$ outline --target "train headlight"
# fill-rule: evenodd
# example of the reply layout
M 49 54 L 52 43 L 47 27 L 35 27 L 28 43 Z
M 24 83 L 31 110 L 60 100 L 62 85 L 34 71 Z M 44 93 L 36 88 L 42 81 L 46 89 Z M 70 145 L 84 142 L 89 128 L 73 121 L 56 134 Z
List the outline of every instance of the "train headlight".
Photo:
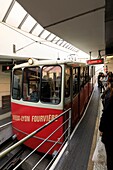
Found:
M 29 58 L 28 61 L 29 65 L 32 65 L 34 62 L 32 58 Z

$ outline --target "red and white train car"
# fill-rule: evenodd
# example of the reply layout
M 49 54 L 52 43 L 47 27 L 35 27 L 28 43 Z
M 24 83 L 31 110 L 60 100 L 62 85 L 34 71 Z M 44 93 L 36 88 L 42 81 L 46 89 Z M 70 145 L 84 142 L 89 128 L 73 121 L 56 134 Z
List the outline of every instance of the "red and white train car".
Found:
M 72 122 L 71 122 L 72 131 L 80 119 L 82 115 L 90 96 L 93 89 L 94 84 L 93 80 L 94 74 L 94 67 L 90 67 L 85 64 L 81 63 L 64 61 L 56 60 L 58 61 L 46 60 L 40 61 L 32 59 L 28 59 L 30 60 L 26 63 L 14 66 L 12 73 L 12 95 L 11 102 L 12 120 L 13 130 L 16 135 L 18 140 L 22 139 L 24 137 L 32 132 L 59 115 L 65 110 L 71 107 L 72 109 Z M 56 121 L 48 127 L 42 131 L 38 133 L 32 138 L 25 142 L 25 145 L 33 149 L 38 145 L 54 130 L 61 124 L 62 124 L 65 118 L 61 117 L 58 121 Z M 43 146 L 38 149 L 39 152 L 45 153 L 55 142 L 64 132 L 64 127 L 62 127 L 51 137 L 49 141 L 46 142 Z M 64 138 L 62 138 L 59 144 L 56 145 L 50 153 L 51 154 L 60 147 L 60 143 L 63 143 Z M 34 87 L 35 93 L 31 91 Z

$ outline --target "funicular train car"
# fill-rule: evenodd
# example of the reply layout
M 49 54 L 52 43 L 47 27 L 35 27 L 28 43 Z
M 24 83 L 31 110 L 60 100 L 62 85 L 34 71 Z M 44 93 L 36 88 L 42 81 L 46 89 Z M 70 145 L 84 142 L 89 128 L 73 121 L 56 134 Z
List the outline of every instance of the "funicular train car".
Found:
M 11 102 L 12 120 L 13 132 L 17 135 L 17 139 L 20 140 L 27 135 L 32 132 L 59 115 L 65 110 L 71 107 L 72 111 L 72 120 L 71 124 L 72 132 L 82 115 L 91 94 L 93 89 L 94 84 L 93 80 L 94 74 L 94 67 L 90 67 L 84 63 L 80 63 L 69 61 L 63 61 L 59 60 L 55 61 L 51 60 L 46 60 L 40 61 L 33 59 L 28 59 L 30 60 L 26 63 L 14 66 L 12 73 L 12 95 Z M 61 117 L 58 121 L 56 121 L 51 125 L 44 130 L 38 133 L 32 138 L 25 142 L 25 145 L 33 149 L 38 145 L 54 130 L 65 120 L 65 117 Z M 55 133 L 43 146 L 38 149 L 39 152 L 45 153 L 55 142 L 63 133 L 65 127 L 61 127 L 58 132 Z M 57 144 L 50 153 L 51 154 L 60 147 L 60 144 Z M 34 100 L 32 94 L 33 93 L 32 89 L 36 89 L 35 90 Z M 63 137 L 60 142 L 62 143 L 65 139 Z

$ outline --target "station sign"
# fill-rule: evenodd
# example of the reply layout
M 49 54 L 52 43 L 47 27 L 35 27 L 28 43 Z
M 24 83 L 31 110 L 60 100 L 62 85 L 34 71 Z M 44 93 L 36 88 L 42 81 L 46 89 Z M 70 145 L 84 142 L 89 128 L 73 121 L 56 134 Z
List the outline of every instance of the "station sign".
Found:
M 104 64 L 104 59 L 94 59 L 92 60 L 87 60 L 87 64 L 90 65 L 100 64 Z

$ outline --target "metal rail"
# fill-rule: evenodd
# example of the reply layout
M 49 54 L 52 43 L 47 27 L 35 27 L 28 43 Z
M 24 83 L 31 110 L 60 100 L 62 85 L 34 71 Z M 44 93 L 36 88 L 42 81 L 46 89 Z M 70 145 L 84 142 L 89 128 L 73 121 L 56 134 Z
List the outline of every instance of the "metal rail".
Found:
M 71 120 L 71 108 L 69 108 L 69 109 L 65 111 L 55 118 L 44 125 L 38 129 L 32 132 L 32 133 L 25 137 L 21 140 L 16 143 L 7 149 L 0 153 L 0 158 L 4 157 L 6 155 L 17 147 L 24 143 L 27 140 L 32 137 L 37 133 L 44 129 L 44 128 L 48 126 L 58 119 L 65 114 L 69 113 L 67 114 L 69 114 L 68 119 L 67 118 L 65 122 L 64 122 L 53 132 L 39 145 L 25 158 L 23 158 L 25 159 L 21 161 L 13 170 L 15 170 L 27 159 L 41 146 L 59 129 L 65 124 L 68 123 L 68 127 L 67 128 L 62 135 L 62 136 L 59 137 L 59 138 L 47 152 L 37 163 L 33 168 L 32 170 L 34 170 L 46 156 L 54 147 L 58 142 L 59 144 L 60 139 L 67 133 L 68 133 L 67 137 L 60 147 L 58 152 L 54 155 L 53 159 L 49 165 L 47 166 L 50 166 L 53 160 L 54 160 L 58 153 L 61 149 L 66 141 L 68 141 L 68 145 L 69 144 L 70 136 Z
M 0 130 L 1 129 L 13 123 L 11 122 L 9 122 L 5 124 L 0 126 Z
M 33 153 L 47 141 L 49 137 L 51 137 L 61 126 L 58 128 L 51 134 L 39 145 L 28 155 L 26 155 L 28 156 L 24 158 L 13 170 L 15 170 L 23 163 L 30 157 Z M 32 170 L 34 170 L 41 162 L 47 155 L 54 147 L 60 140 L 63 136 L 65 133 L 63 133 L 63 135 L 58 139 L 59 140 L 54 143 L 54 144 L 44 155 L 37 163 L 33 168 Z

